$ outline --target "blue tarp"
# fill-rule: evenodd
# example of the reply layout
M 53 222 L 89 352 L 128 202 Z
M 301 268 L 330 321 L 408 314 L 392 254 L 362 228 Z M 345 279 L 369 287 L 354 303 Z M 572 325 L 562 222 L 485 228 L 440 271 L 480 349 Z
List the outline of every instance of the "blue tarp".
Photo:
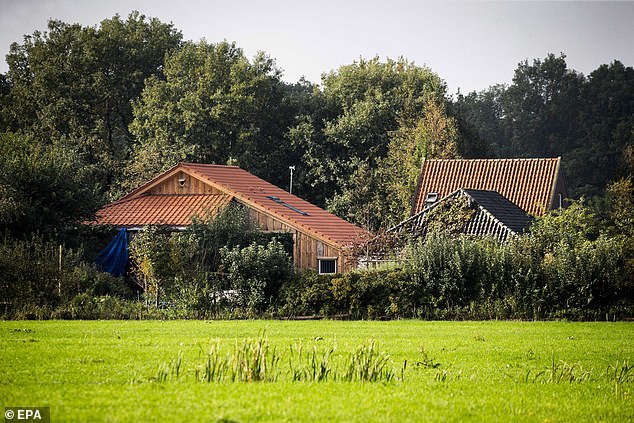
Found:
M 97 257 L 95 261 L 98 267 L 102 270 L 116 276 L 121 276 L 126 273 L 128 262 L 128 243 L 127 230 L 123 227 L 115 237 Z

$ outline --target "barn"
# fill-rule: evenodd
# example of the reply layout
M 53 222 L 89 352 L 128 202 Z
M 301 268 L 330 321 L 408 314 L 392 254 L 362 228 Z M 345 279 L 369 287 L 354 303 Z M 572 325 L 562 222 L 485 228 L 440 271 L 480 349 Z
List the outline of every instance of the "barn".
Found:
M 349 256 L 353 246 L 364 242 L 369 236 L 368 232 L 238 167 L 211 164 L 179 163 L 173 167 L 114 202 L 106 205 L 97 212 L 94 225 L 110 225 L 132 231 L 138 230 L 147 225 L 157 225 L 181 231 L 190 224 L 194 216 L 201 216 L 232 204 L 238 204 L 247 208 L 250 219 L 257 228 L 265 232 L 289 233 L 293 239 L 293 259 L 296 270 L 313 269 L 322 274 L 345 273 L 356 267 L 356 258 Z
M 439 159 L 425 160 L 422 165 L 417 188 L 412 207 L 411 216 L 415 215 L 434 202 L 460 189 L 469 189 L 495 191 L 530 215 L 541 216 L 550 210 L 562 207 L 568 195 L 565 181 L 561 167 L 561 158 L 519 158 L 497 159 Z
M 515 158 L 513 159 L 439 159 L 425 160 L 422 165 L 417 188 L 412 204 L 411 217 L 390 229 L 394 233 L 407 233 L 423 235 L 427 233 L 429 224 L 443 209 L 447 209 L 453 204 L 466 204 L 467 218 L 460 226 L 460 232 L 476 236 L 490 236 L 503 241 L 526 232 L 534 217 L 544 215 L 547 211 L 565 206 L 567 189 L 561 168 L 561 158 Z

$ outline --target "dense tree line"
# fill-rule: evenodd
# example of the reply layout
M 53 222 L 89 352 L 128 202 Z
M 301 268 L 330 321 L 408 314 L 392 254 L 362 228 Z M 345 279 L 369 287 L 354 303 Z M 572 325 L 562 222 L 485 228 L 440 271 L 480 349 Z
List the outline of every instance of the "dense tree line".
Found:
M 561 156 L 565 174 L 573 197 L 602 195 L 606 187 L 612 181 L 633 176 L 634 168 L 634 70 L 618 61 L 602 65 L 586 77 L 567 67 L 564 54 L 557 56 L 550 54 L 544 60 L 524 61 L 516 69 L 512 84 L 508 86 L 497 85 L 479 93 L 473 92 L 466 95 L 459 95 L 453 105 L 454 111 L 476 131 L 480 138 L 487 141 L 494 154 L 500 157 L 552 157 Z
M 511 84 L 451 98 L 444 82 L 435 72 L 405 60 L 363 59 L 323 75 L 320 86 L 304 80 L 292 85 L 284 82 L 274 59 L 261 52 L 249 60 L 235 43 L 184 42 L 177 28 L 134 12 L 125 19 L 116 16 L 93 28 L 51 20 L 47 32 L 25 36 L 22 43 L 13 43 L 7 58 L 10 70 L 0 78 L 0 134 L 2 157 L 0 172 L 0 227 L 20 236 L 36 231 L 51 232 L 70 221 L 85 219 L 100 205 L 117 197 L 179 161 L 236 164 L 280 186 L 288 187 L 288 165 L 297 166 L 294 193 L 372 230 L 388 227 L 407 216 L 422 158 L 439 157 L 527 157 L 562 156 L 566 177 L 574 195 L 600 196 L 609 182 L 631 175 L 634 164 L 634 70 L 617 61 L 601 66 L 586 77 L 567 67 L 564 54 L 520 63 Z
M 585 76 L 567 66 L 564 54 L 519 63 L 512 83 L 466 94 L 449 95 L 444 80 L 430 69 L 401 58 L 397 60 L 363 59 L 324 74 L 318 84 L 303 79 L 293 84 L 282 81 L 282 72 L 273 58 L 262 52 L 249 59 L 235 42 L 185 41 L 176 27 L 134 12 L 125 19 L 115 15 L 92 28 L 51 20 L 45 33 L 36 32 L 10 46 L 7 74 L 0 74 L 0 227 L 3 249 L 9 258 L 12 250 L 19 258 L 1 262 L 3 292 L 30 296 L 40 285 L 48 287 L 45 295 L 37 297 L 36 306 L 51 305 L 47 299 L 76 294 L 89 295 L 76 300 L 78 308 L 93 295 L 126 293 L 130 288 L 86 265 L 99 243 L 86 244 L 81 222 L 90 219 L 97 209 L 180 161 L 237 165 L 281 187 L 289 188 L 288 166 L 295 166 L 294 193 L 374 232 L 387 228 L 408 216 L 422 160 L 426 158 L 537 157 L 562 156 L 565 175 L 573 197 L 591 199 L 593 215 L 605 228 L 592 234 L 561 220 L 559 233 L 543 232 L 530 242 L 549 242 L 560 247 L 556 252 L 538 251 L 534 269 L 547 280 L 570 280 L 569 275 L 551 275 L 550 259 L 571 265 L 572 254 L 588 254 L 588 263 L 602 264 L 604 249 L 618 246 L 623 273 L 610 276 L 611 287 L 620 276 L 631 282 L 634 252 L 632 211 L 634 160 L 634 69 L 614 60 Z M 260 312 L 274 297 L 257 278 L 243 277 L 258 256 L 278 260 L 279 246 L 231 244 L 224 257 L 232 257 L 235 287 L 258 285 L 262 295 L 247 301 Z M 450 247 L 439 242 L 439 250 L 460 257 L 452 248 L 473 248 L 474 254 L 508 254 L 514 250 L 466 243 Z M 202 285 L 180 293 L 194 305 Z M 41 257 L 42 269 L 29 268 L 30 257 Z M 581 232 L 586 235 L 565 245 L 568 235 Z M 25 290 L 10 289 L 16 280 L 24 279 Z M 217 264 L 201 269 L 203 275 L 219 269 Z M 293 281 L 298 284 L 318 281 L 310 277 Z M 182 271 L 179 278 L 195 281 Z

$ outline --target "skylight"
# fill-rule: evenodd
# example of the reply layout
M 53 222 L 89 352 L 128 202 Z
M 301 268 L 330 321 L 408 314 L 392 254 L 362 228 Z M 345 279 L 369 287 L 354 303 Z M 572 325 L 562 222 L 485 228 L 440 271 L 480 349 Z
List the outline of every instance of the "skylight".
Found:
M 304 216 L 309 216 L 309 213 L 303 211 L 285 202 L 278 197 L 274 196 L 269 196 L 265 197 L 294 211 Z

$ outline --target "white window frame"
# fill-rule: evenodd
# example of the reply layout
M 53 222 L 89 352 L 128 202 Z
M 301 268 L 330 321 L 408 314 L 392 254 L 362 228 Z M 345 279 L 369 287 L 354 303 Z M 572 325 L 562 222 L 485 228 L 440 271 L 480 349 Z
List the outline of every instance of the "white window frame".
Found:
M 338 257 L 318 257 L 317 260 L 317 266 L 318 274 L 323 275 L 333 274 L 337 274 L 338 272 Z M 322 261 L 334 261 L 334 265 L 335 267 L 334 272 L 322 272 Z

